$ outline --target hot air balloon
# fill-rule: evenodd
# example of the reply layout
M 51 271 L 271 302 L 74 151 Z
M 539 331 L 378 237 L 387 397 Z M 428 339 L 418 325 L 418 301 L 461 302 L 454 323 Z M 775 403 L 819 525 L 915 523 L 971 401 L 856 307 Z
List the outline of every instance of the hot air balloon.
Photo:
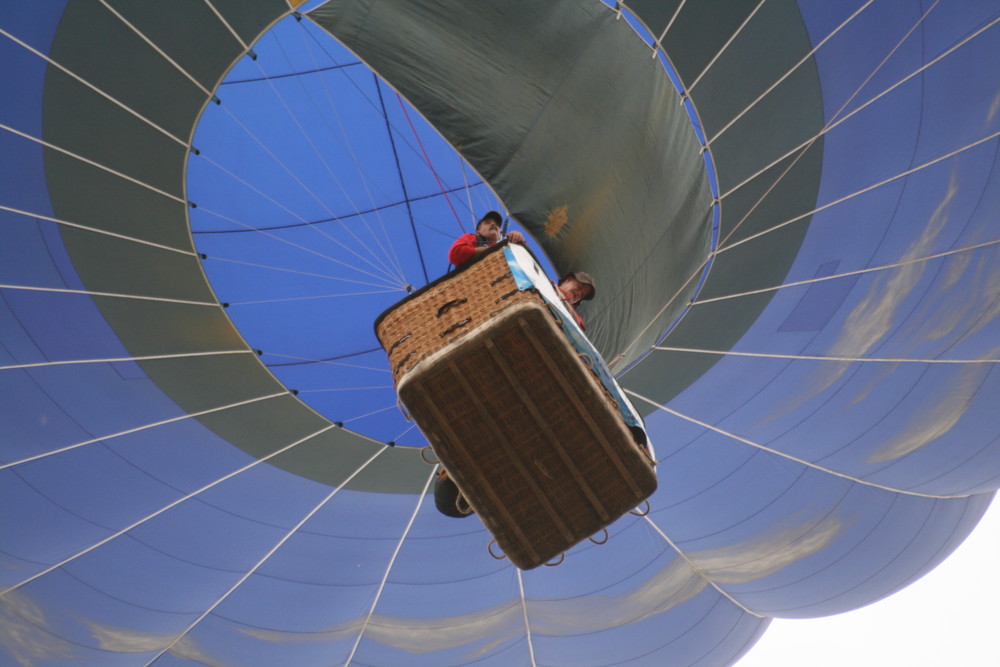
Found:
M 854 609 L 897 591 L 938 565 L 976 527 L 1000 480 L 997 290 L 998 31 L 1000 11 L 989 2 L 714 3 L 484 0 L 186 1 L 46 0 L 1 7 L 3 172 L 0 189 L 2 327 L 0 465 L 0 662 L 16 664 L 727 665 L 751 649 L 772 618 L 815 617 Z M 554 274 L 585 270 L 601 284 L 596 298 L 582 307 L 588 335 L 644 419 L 661 465 L 649 513 L 614 522 L 605 545 L 582 543 L 558 566 L 525 572 L 488 554 L 482 523 L 440 516 L 427 496 L 437 470 L 418 455 L 426 439 L 401 411 L 372 323 L 387 307 L 447 272 L 446 248 L 486 210 L 503 210 Z

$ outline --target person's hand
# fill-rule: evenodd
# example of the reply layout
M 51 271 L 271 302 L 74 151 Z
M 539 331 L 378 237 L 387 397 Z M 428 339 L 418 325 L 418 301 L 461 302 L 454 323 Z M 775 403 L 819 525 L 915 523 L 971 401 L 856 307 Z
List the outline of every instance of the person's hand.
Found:
M 524 237 L 522 233 L 516 230 L 510 232 L 507 236 L 510 242 L 514 243 L 523 244 L 524 242 Z

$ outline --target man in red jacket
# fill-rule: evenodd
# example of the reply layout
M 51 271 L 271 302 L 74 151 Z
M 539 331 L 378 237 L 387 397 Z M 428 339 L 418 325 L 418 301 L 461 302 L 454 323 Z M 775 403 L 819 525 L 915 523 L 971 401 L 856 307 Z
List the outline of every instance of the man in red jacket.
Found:
M 458 268 L 484 252 L 491 246 L 500 241 L 502 218 L 497 211 L 489 211 L 478 221 L 475 234 L 465 234 L 459 237 L 452 245 L 448 254 L 449 262 Z M 508 234 L 508 239 L 514 243 L 524 243 L 524 237 L 519 231 L 513 231 Z

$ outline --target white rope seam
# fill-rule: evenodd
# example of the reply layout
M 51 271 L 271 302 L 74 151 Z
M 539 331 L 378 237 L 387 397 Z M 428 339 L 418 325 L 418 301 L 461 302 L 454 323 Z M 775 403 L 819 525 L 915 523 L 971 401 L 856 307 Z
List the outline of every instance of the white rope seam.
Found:
M 976 37 L 1000 22 L 1000 16 L 982 28 L 976 31 L 957 44 L 867 101 L 841 118 L 831 121 L 815 136 L 803 142 L 729 190 L 720 198 L 725 199 L 771 168 L 802 148 L 813 143 L 819 138 L 848 120 L 861 111 L 941 60 L 969 42 Z M 915 30 L 940 0 L 936 0 L 934 4 L 924 14 L 910 32 Z M 910 33 L 908 33 L 896 46 L 894 51 L 900 47 Z M 860 92 L 860 86 L 851 99 Z M 870 76 L 862 85 L 866 84 L 872 77 Z M 885 65 L 885 59 L 878 67 Z M 840 110 L 846 109 L 847 102 Z
M 649 321 L 643 328 L 623 350 L 619 353 L 618 357 L 624 356 L 637 344 L 640 339 L 653 325 L 659 318 L 674 302 L 693 280 L 699 276 L 704 268 L 714 256 L 714 252 L 710 252 L 706 259 L 699 266 L 668 300 L 664 305 Z M 615 365 L 618 361 L 617 357 L 610 365 Z
M 850 102 L 863 88 L 872 77 L 878 72 L 891 56 L 906 40 L 909 36 L 925 19 L 930 12 L 938 4 L 939 0 L 936 0 L 931 6 L 918 20 L 893 48 L 887 56 L 883 60 L 862 83 L 834 115 L 834 117 L 843 111 Z M 716 250 L 711 253 L 709 258 L 714 257 L 715 253 L 720 251 L 722 246 L 735 232 L 764 199 L 777 185 L 804 154 L 804 150 L 784 171 L 758 200 L 753 206 L 734 227 L 718 245 L 720 250 Z M 829 129 L 833 126 L 829 126 L 811 139 L 805 142 L 795 149 L 789 152 L 784 156 L 731 190 L 726 194 L 730 194 L 755 178 L 765 171 L 804 146 L 806 149 Z M 643 332 L 650 327 L 663 312 L 670 306 L 680 293 L 678 290 L 667 302 L 661 311 L 650 320 Z M 632 349 L 637 342 L 639 337 L 637 337 L 619 354 L 622 356 Z M 701 273 L 705 266 L 704 262 L 693 274 L 689 281 Z M 721 209 L 721 200 L 728 195 L 723 195 L 719 200 Z M 964 43 L 976 35 L 967 38 Z M 699 303 L 708 303 L 707 299 Z M 941 58 L 939 57 L 931 62 L 935 62 Z M 706 145 L 706 150 L 711 150 Z M 953 48 L 946 53 L 953 51 Z
M 99 0 L 101 4 L 157 53 L 167 62 L 190 81 L 207 96 L 212 97 L 212 93 L 199 82 L 194 76 L 189 73 L 179 64 L 174 60 L 162 49 L 141 31 L 116 10 L 109 5 L 105 0 Z
M 280 208 L 307 227 L 317 232 L 332 242 L 351 253 L 383 275 L 378 275 L 356 266 L 317 252 L 314 252 L 333 262 L 359 272 L 377 280 L 385 280 L 387 286 L 395 287 L 399 285 L 398 279 L 383 268 L 376 265 L 356 252 L 341 241 L 331 236 L 320 228 L 317 224 L 310 221 L 277 201 L 235 173 L 220 164 L 203 152 L 199 156 L 207 162 L 274 205 Z M 271 238 L 279 238 L 274 235 L 248 224 L 233 220 L 231 221 L 249 230 L 263 234 Z M 323 205 L 331 217 L 336 219 L 335 214 Z M 305 247 L 288 240 L 289 244 L 298 247 Z M 280 165 L 290 174 L 290 170 L 278 161 Z M 251 131 L 240 123 L 247 133 Z M 317 198 L 313 193 L 309 192 L 312 197 Z M 277 157 L 271 154 L 276 161 Z
M 318 148 L 310 135 L 304 128 L 291 108 L 260 63 L 255 61 L 256 66 L 270 87 L 275 96 L 324 167 L 327 172 L 360 216 L 360 211 L 350 195 L 333 172 L 322 153 Z M 249 136 L 317 203 L 327 211 L 332 218 L 337 218 L 323 200 L 310 188 L 251 132 L 249 128 L 228 109 L 224 109 L 234 122 Z M 316 231 L 338 244 L 377 270 L 382 271 L 392 281 L 402 285 L 406 284 L 405 277 L 393 273 L 370 248 L 349 229 L 342 221 L 338 220 L 341 225 L 382 267 L 377 266 L 318 227 L 314 227 L 311 223 L 306 223 Z M 284 52 L 279 41 L 277 46 Z M 312 102 L 312 96 L 307 93 L 307 95 Z
M 290 273 L 294 274 L 362 285 L 373 287 L 387 287 L 387 285 L 362 281 L 324 274 L 270 265 L 266 265 L 257 263 L 210 255 L 205 259 L 209 261 L 217 261 L 230 263 L 268 270 Z M 397 288 L 393 285 L 393 292 Z
M 393 267 L 400 272 L 395 274 L 388 264 L 392 264 L 392 258 L 375 236 L 357 204 L 334 171 L 323 152 L 319 150 L 310 132 L 306 131 L 295 112 L 281 93 L 271 78 L 263 69 L 260 63 L 256 63 L 258 69 L 264 77 L 281 104 L 326 171 L 328 175 L 342 193 L 379 247 L 388 263 L 382 261 L 381 257 L 370 249 L 341 219 L 336 219 L 342 228 L 374 258 L 390 276 L 394 276 L 403 286 L 407 283 L 399 268 Z M 321 118 L 326 117 L 320 110 L 315 100 L 300 78 L 295 79 Z M 292 64 L 276 33 L 275 42 L 290 66 Z M 317 197 L 316 201 L 327 210 L 331 217 L 336 217 L 326 203 Z M 320 81 L 325 85 L 325 78 L 321 77 Z M 301 30 L 306 28 L 298 23 Z M 376 212 L 377 217 L 381 218 L 381 214 Z
M 61 153 L 102 170 L 106 172 L 175 201 L 187 205 L 184 199 L 118 171 L 48 142 L 0 123 L 0 129 L 4 130 L 50 149 Z
M 821 47 L 867 8 L 875 0 L 868 0 L 864 4 L 819 42 L 801 59 L 788 71 L 777 80 L 723 127 L 707 142 L 705 146 L 710 146 L 724 133 L 777 87 L 789 77 L 805 63 L 809 61 Z
M 391 238 L 386 229 L 383 218 L 369 184 L 374 181 L 368 175 L 357 156 L 334 99 L 327 81 L 327 77 L 320 74 L 319 78 L 328 106 L 337 122 L 339 134 L 327 123 L 327 114 L 320 112 L 319 116 L 327 127 L 331 135 L 350 155 L 371 206 L 374 211 L 389 251 L 375 235 L 367 221 L 363 218 L 366 229 L 395 268 L 396 272 L 405 281 L 405 272 Z M 321 65 L 313 48 L 311 36 L 304 22 L 300 21 L 298 33 L 316 70 L 320 71 Z M 303 87 L 317 111 L 321 111 L 318 104 L 303 84 Z M 345 191 L 348 201 L 358 210 L 352 197 Z M 381 188 L 377 188 L 383 196 L 388 195 Z M 330 57 L 331 62 L 335 65 L 340 64 Z M 348 81 L 354 82 L 348 77 Z
M 0 591 L 1 597 L 89 553 L 191 498 L 214 487 L 219 484 L 303 443 L 333 428 L 333 424 L 328 426 L 274 452 L 258 459 L 194 491 L 175 500 L 143 518 L 117 531 L 73 555 L 54 564 L 12 586 Z
M 397 288 L 381 290 L 350 293 L 340 293 L 320 295 L 289 297 L 280 298 L 229 302 L 229 306 L 265 304 L 310 300 L 360 296 L 379 294 L 399 293 L 403 289 L 398 287 Z
M 387 407 L 375 410 L 371 412 L 346 419 L 342 420 L 342 423 L 347 423 L 355 421 L 381 413 L 390 410 L 397 408 L 397 404 L 393 402 L 393 404 Z
M 438 466 L 434 465 L 421 494 L 419 495 L 417 503 L 388 563 L 384 574 L 378 587 L 371 607 L 362 624 L 361 629 L 343 666 L 348 667 L 353 659 L 370 622 L 382 594 L 392 568 L 404 542 L 415 520 L 432 481 L 436 477 Z
M 252 350 L 244 349 L 231 350 L 151 355 L 109 358 L 62 360 L 17 364 L 0 366 L 0 371 L 5 370 L 24 369 L 68 365 L 128 362 L 135 362 L 155 360 L 172 359 L 239 354 L 253 354 Z
M 917 263 L 920 263 L 1000 244 L 1000 239 L 933 254 L 924 257 L 873 267 L 851 271 L 833 275 L 814 278 L 791 282 L 776 286 L 763 288 L 740 293 L 709 298 L 692 301 L 690 305 L 695 306 L 774 291 L 786 288 L 814 284 L 832 280 L 902 267 Z
M 931 499 L 951 499 L 968 498 L 969 494 L 961 495 L 943 495 L 927 494 L 899 489 L 868 481 L 842 473 L 833 470 L 760 444 L 689 416 L 680 413 L 626 388 L 625 392 L 657 408 L 674 416 L 699 426 L 778 457 L 797 463 L 811 469 L 859 484 L 898 494 Z
M 382 385 L 380 386 L 363 386 L 339 388 L 315 389 L 309 389 L 299 390 L 299 394 L 312 393 L 345 391 L 376 390 L 394 389 L 393 385 Z
M 904 363 L 942 364 L 987 364 L 1000 363 L 1000 359 L 932 359 L 898 358 L 846 357 L 842 356 L 798 355 L 770 353 L 759 353 L 713 350 L 664 346 L 654 346 L 653 350 L 703 354 L 757 358 L 841 362 L 857 363 L 862 362 L 899 364 Z
M 692 560 L 683 552 L 647 514 L 644 519 L 667 543 L 685 562 L 697 576 L 701 578 L 716 591 L 743 611 L 748 614 L 758 618 L 766 618 L 766 617 L 751 610 L 742 604 L 712 580 L 706 573 L 696 566 Z
M 265 356 L 272 356 L 304 362 L 325 364 L 348 367 L 362 370 L 366 370 L 385 374 L 392 372 L 386 367 L 374 367 L 348 363 L 337 360 L 318 359 L 314 358 L 271 352 L 266 352 Z
M 382 447 L 358 468 L 345 480 L 328 494 L 294 526 L 252 567 L 237 580 L 231 587 L 184 630 L 176 636 L 145 665 L 148 667 L 173 648 L 177 643 L 191 632 L 207 617 L 227 599 L 261 567 L 294 535 L 342 489 L 389 447 Z
M 217 17 L 219 21 L 230 33 L 239 44 L 244 52 L 248 51 L 250 47 L 241 37 L 228 21 L 218 10 L 212 3 L 211 0 L 204 0 L 205 3 L 213 13 Z
M 383 277 L 369 272 L 357 266 L 349 264 L 301 244 L 285 239 L 266 230 L 258 229 L 216 211 L 200 206 L 198 210 L 258 233 L 277 241 L 296 248 L 352 270 L 359 272 L 383 283 L 368 283 L 359 281 L 342 280 L 380 287 L 397 288 L 399 284 L 386 281 Z
M 657 39 L 654 45 L 654 54 L 656 46 L 663 48 L 662 43 L 670 29 L 676 20 L 684 6 L 687 0 L 681 0 L 664 29 Z
M 130 242 L 189 256 L 196 257 L 197 253 L 191 250 L 178 248 L 134 237 L 59 219 L 49 216 L 7 206 L 0 204 L 0 210 L 5 211 L 27 217 L 50 222 L 63 226 L 90 232 Z
M 529 618 L 527 609 L 525 593 L 521 569 L 515 567 L 520 595 L 522 609 L 525 626 L 526 638 L 528 648 L 531 667 L 536 667 L 536 664 Z
M 403 431 L 394 437 L 392 438 L 392 442 L 398 443 L 402 437 L 411 431 L 416 427 L 416 423 L 413 423 Z
M 257 402 L 290 395 L 287 390 L 282 392 L 267 395 L 193 413 L 186 414 L 137 427 L 94 438 L 40 454 L 35 455 L 8 463 L 0 464 L 0 470 L 19 465 L 76 449 L 91 444 L 104 441 L 139 432 L 156 427 L 176 422 L 243 406 Z
M 707 65 L 691 84 L 686 87 L 686 91 L 688 95 L 713 66 L 716 62 L 724 53 L 732 43 L 742 32 L 764 4 L 767 0 L 760 0 L 760 1 L 732 35 L 729 38 Z
M 67 68 L 51 59 L 48 55 L 37 50 L 33 47 L 0 28 L 1 34 L 33 54 L 44 60 L 51 66 L 57 69 L 90 89 L 165 136 L 187 149 L 189 144 L 154 122 Z
M 801 152 L 788 164 L 769 187 L 745 213 L 742 217 L 718 245 L 723 246 L 736 232 L 758 207 L 784 179 L 812 147 L 814 143 L 846 119 L 837 120 L 844 111 L 917 29 L 921 26 L 940 0 L 934 0 L 930 7 L 925 11 L 882 60 L 856 88 L 852 94 L 846 99 L 816 135 L 786 155 L 790 155 L 801 148 Z M 778 163 L 772 162 L 765 170 Z M 863 106 L 853 112 L 848 117 L 859 111 Z
M 854 198 L 897 180 L 927 168 L 994 139 L 1000 136 L 1000 130 L 987 136 L 896 175 L 890 177 L 832 201 L 805 213 L 801 214 L 767 229 L 717 249 L 716 253 L 719 254 L 776 231 L 786 226 L 816 214 L 834 206 Z
M 64 288 L 56 288 L 35 286 L 0 284 L 0 289 L 9 289 L 14 290 L 72 294 L 83 295 L 94 297 L 106 297 L 172 303 L 187 305 L 219 307 L 218 303 L 160 297 L 102 292 Z

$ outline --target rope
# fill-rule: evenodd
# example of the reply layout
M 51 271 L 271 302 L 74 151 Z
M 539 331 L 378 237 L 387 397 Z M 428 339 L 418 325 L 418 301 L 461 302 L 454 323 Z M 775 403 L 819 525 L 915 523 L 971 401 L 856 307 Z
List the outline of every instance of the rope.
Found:
M 384 285 L 313 272 L 302 271 L 300 270 L 239 260 L 212 255 L 204 258 L 207 261 L 216 261 L 269 270 L 290 273 L 294 274 L 362 285 L 373 287 L 386 287 Z M 385 291 L 395 291 L 395 285 L 392 290 Z
M 159 421 L 95 438 L 47 452 L 0 465 L 1 470 L 69 451 L 91 444 L 105 441 L 163 425 L 247 405 L 261 401 L 289 395 L 289 391 L 285 390 L 279 393 L 271 394 L 226 405 Z
M 922 170 L 996 138 L 1000 136 L 1000 130 L 989 135 L 934 159 L 849 194 L 767 229 L 720 248 L 716 252 L 716 254 L 722 253 L 787 226 L 817 213 L 866 193 L 897 180 Z
M 228 222 L 244 227 L 249 230 L 258 232 L 273 239 L 335 263 L 368 276 L 376 280 L 386 280 L 383 276 L 376 275 L 359 267 L 343 262 L 328 255 L 298 243 L 288 240 L 262 229 L 257 229 L 252 226 L 210 209 L 203 207 L 199 207 L 199 210 L 217 217 Z M 393 288 L 400 287 L 399 283 L 389 282 L 384 282 L 376 285 Z
M 52 565 L 12 586 L 0 591 L 1 597 L 89 553 L 180 504 L 185 501 L 274 457 L 333 428 L 333 425 L 329 425 L 312 434 L 248 464 L 188 494 L 181 497 L 139 520 L 102 539 L 94 544 Z
M 410 199 L 400 162 L 393 131 L 389 121 L 389 117 L 386 109 L 381 85 L 377 77 L 373 74 L 377 93 L 383 116 L 385 120 L 388 136 L 401 188 L 403 193 L 407 217 L 410 223 L 411 231 L 417 251 L 424 279 L 426 284 L 430 282 L 425 259 L 423 255 L 416 228 Z
M 537 667 L 535 657 L 532 637 L 524 587 L 522 573 L 519 568 L 515 568 L 517 578 L 522 610 L 525 626 L 526 638 L 529 654 L 530 663 L 532 667 Z
M 909 265 L 933 260 L 960 253 L 1000 244 L 1000 239 L 933 254 L 927 256 L 889 264 L 846 272 L 838 274 L 785 283 L 777 286 L 762 288 L 740 293 L 693 301 L 690 305 L 695 306 L 783 289 L 789 287 L 808 285 L 841 278 L 851 277 L 868 273 L 903 267 Z
M 395 289 L 361 292 L 303 296 L 243 301 L 233 302 L 229 302 L 229 306 L 252 305 L 275 303 L 281 303 L 298 301 L 360 296 L 379 294 L 388 294 L 400 292 L 400 287 Z
M 625 392 L 669 414 L 755 448 L 773 455 L 799 464 L 811 469 L 855 483 L 899 494 L 923 498 L 938 499 L 949 499 L 966 498 L 970 495 L 943 495 L 927 494 L 904 490 L 883 485 L 865 480 L 832 470 L 752 441 L 702 421 L 675 411 L 633 391 L 625 389 Z
M 935 1 L 893 47 L 883 59 L 855 89 L 853 93 L 849 96 L 815 136 L 788 152 L 778 160 L 773 162 L 753 176 L 720 197 L 720 201 L 757 176 L 774 166 L 787 157 L 798 151 L 800 152 L 791 163 L 785 167 L 782 172 L 737 223 L 721 242 L 720 246 L 725 244 L 758 207 L 770 194 L 814 144 L 818 140 L 866 105 L 861 107 L 843 118 L 836 120 L 907 40 L 923 23 L 932 10 L 937 6 L 939 0 Z
M 458 224 L 461 231 L 465 231 L 460 218 L 445 190 L 444 185 L 437 173 L 417 132 L 404 103 L 401 96 L 397 94 L 397 98 L 401 108 L 413 134 L 418 143 L 424 158 L 425 162 L 436 180 L 441 191 Z
M 741 118 L 756 106 L 759 102 L 796 71 L 800 67 L 811 59 L 820 48 L 872 4 L 873 0 L 868 0 L 866 2 L 817 44 L 789 70 L 770 86 L 724 126 L 705 145 L 709 146 Z
M 84 295 L 95 297 L 107 297 L 171 303 L 201 306 L 217 307 L 219 304 L 215 302 L 210 302 L 139 295 L 134 295 L 63 288 L 57 288 L 34 286 L 0 284 L 0 289 L 4 289 Z
M 432 468 L 421 494 L 419 495 L 417 503 L 388 563 L 384 574 L 378 587 L 371 607 L 362 624 L 361 629 L 343 666 L 348 667 L 353 660 L 359 645 L 370 622 L 388 579 L 390 573 L 401 548 L 415 520 L 432 480 L 436 477 L 438 465 Z
M 0 28 L 0 35 L 4 36 L 35 55 L 43 59 L 49 65 L 54 67 L 130 114 L 175 142 L 187 149 L 188 145 L 186 142 L 101 89 L 52 59 L 48 55 L 37 50 L 33 47 Z
M 767 0 L 761 0 L 736 30 L 723 45 L 720 49 L 691 84 L 686 87 L 686 91 L 689 97 L 691 92 L 705 75 L 709 71 L 737 37 L 749 23 L 761 8 Z
M 720 594 L 743 611 L 748 614 L 758 618 L 766 618 L 766 617 L 751 610 L 742 604 L 724 590 L 717 584 L 703 571 L 697 567 L 694 563 L 666 534 L 647 514 L 642 517 L 680 557 L 696 575 L 702 579 Z
M 342 489 L 388 448 L 384 447 L 378 450 L 346 479 L 329 493 L 298 522 L 266 553 L 221 596 L 184 630 L 176 636 L 145 665 L 147 667 L 155 662 L 174 647 L 182 638 L 186 636 L 241 586 L 261 567 L 294 535 L 314 516 Z
M 299 131 L 323 166 L 327 173 L 354 210 L 358 213 L 359 209 L 354 200 L 313 140 L 311 133 L 307 132 L 292 109 L 269 77 L 266 81 L 281 103 Z M 396 276 L 402 285 L 406 285 L 406 279 L 398 265 L 391 269 L 388 265 L 392 263 L 392 259 L 389 254 L 374 235 L 365 219 L 361 218 L 372 239 L 378 244 L 388 264 L 382 262 L 381 257 L 374 252 L 348 227 L 327 207 L 325 203 L 317 198 L 317 202 L 321 204 L 362 247 L 390 273 L 397 271 Z M 325 118 L 312 96 L 302 83 L 301 77 L 295 79 L 321 118 Z M 275 43 L 289 65 L 292 66 L 291 60 L 288 56 L 277 32 L 274 32 Z M 356 169 L 363 176 L 353 152 L 349 151 Z M 260 63 L 255 61 L 258 69 L 266 75 Z M 321 82 L 325 84 L 325 80 L 321 78 Z M 362 177 L 362 181 L 368 180 Z
M 38 362 L 0 366 L 0 371 L 5 370 L 23 369 L 54 366 L 101 363 L 134 362 L 168 359 L 174 359 L 235 354 L 252 354 L 251 350 L 244 349 L 231 350 L 154 355 L 110 358 L 65 360 Z
M 664 346 L 654 346 L 653 350 L 705 354 L 757 358 L 842 362 L 857 363 L 855 362 L 889 363 L 893 364 L 906 363 L 942 364 L 987 364 L 1000 363 L 1000 359 L 930 359 L 896 358 L 851 357 L 835 356 L 799 355 L 768 353 L 759 353 L 713 350 Z
M 85 163 L 125 180 L 177 202 L 187 205 L 187 201 L 177 196 L 118 171 L 48 142 L 6 125 L 0 124 L 1 129 Z
M 154 242 L 89 226 L 15 208 L 0 204 L 0 210 L 39 220 L 43 220 L 63 226 L 99 234 L 118 239 L 180 254 L 194 256 L 198 254 L 188 249 L 178 248 Z

